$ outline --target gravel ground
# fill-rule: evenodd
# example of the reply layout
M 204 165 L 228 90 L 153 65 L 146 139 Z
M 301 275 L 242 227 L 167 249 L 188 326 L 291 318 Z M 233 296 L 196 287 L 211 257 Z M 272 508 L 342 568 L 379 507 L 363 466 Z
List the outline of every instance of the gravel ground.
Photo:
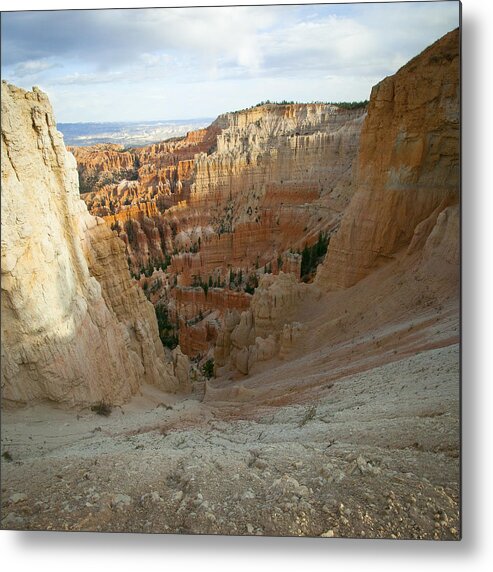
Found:
M 458 344 L 454 344 L 405 357 L 358 374 L 337 379 L 301 405 L 256 405 L 248 410 L 233 403 L 214 404 L 191 398 L 180 400 L 149 387 L 125 407 L 114 409 L 108 418 L 89 411 L 71 412 L 45 405 L 2 413 L 2 528 L 11 529 L 257 535 L 387 538 L 459 539 L 459 397 Z

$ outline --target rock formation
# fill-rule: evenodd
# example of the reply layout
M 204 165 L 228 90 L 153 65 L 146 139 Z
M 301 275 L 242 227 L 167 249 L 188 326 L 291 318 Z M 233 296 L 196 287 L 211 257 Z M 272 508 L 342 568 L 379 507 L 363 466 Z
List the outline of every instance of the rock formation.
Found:
M 322 343 L 335 345 L 354 342 L 354 336 L 380 327 L 395 328 L 394 320 L 417 320 L 417 312 L 431 320 L 449 319 L 457 314 L 459 247 L 459 106 L 458 31 L 454 30 L 374 88 L 361 135 L 353 185 L 355 192 L 342 218 L 339 230 L 332 237 L 325 260 L 318 268 L 314 286 L 301 285 L 283 275 L 264 277 L 252 300 L 251 308 L 242 314 L 230 314 L 216 337 L 215 356 L 218 375 L 233 369 L 247 375 L 260 359 L 288 358 L 302 341 L 312 347 Z M 320 329 L 307 333 L 304 323 L 317 317 L 310 308 L 315 304 L 319 307 Z M 386 269 L 384 273 L 369 281 L 364 279 Z M 343 353 L 350 363 L 355 357 Z M 333 291 L 347 289 L 338 296 Z M 362 286 L 350 290 L 359 281 Z M 306 294 L 310 301 L 302 305 Z
M 73 153 L 76 158 L 79 168 L 80 194 L 96 190 L 114 182 L 129 178 L 135 178 L 138 163 L 131 153 L 124 150 L 123 145 L 109 144 L 99 144 L 89 147 L 69 147 L 68 150 Z
M 237 370 L 244 375 L 250 373 L 257 362 L 271 359 L 281 353 L 284 358 L 301 330 L 301 325 L 291 323 L 294 311 L 307 289 L 307 285 L 298 283 L 294 275 L 281 272 L 278 276 L 264 275 L 252 299 L 250 308 L 240 314 L 236 310 L 227 313 L 224 323 L 224 327 L 217 337 L 214 354 L 216 368 L 218 373 L 226 366 Z
M 75 407 L 103 401 L 115 404 L 122 403 L 137 391 L 144 381 L 170 391 L 180 390 L 180 383 L 188 384 L 183 356 L 166 357 L 159 339 L 153 307 L 130 277 L 124 254 L 124 245 L 103 221 L 90 215 L 79 196 L 75 159 L 65 149 L 61 135 L 57 132 L 51 107 L 46 96 L 38 89 L 28 92 L 2 82 L 2 242 L 1 246 L 2 316 L 2 396 L 4 404 L 22 404 L 47 400 Z
M 257 360 L 257 356 L 273 355 L 286 357 L 299 339 L 302 328 L 276 316 L 283 304 L 273 312 L 265 293 L 288 285 L 283 278 L 262 285 L 263 299 L 254 299 L 248 310 L 249 297 L 264 275 L 292 274 L 299 281 L 311 282 L 321 253 L 305 252 L 323 235 L 331 242 L 324 263 L 318 267 L 315 283 L 323 293 L 351 286 L 403 253 L 423 253 L 431 233 L 438 238 L 437 223 L 453 225 L 458 197 L 458 89 L 458 31 L 453 31 L 373 88 L 368 108 L 346 110 L 330 104 L 268 104 L 221 116 L 210 126 L 179 139 L 133 150 L 95 148 L 77 153 L 81 160 L 80 173 L 104 172 L 119 173 L 126 152 L 133 156 L 138 178 L 100 186 L 83 197 L 92 212 L 102 215 L 125 243 L 128 262 L 135 276 L 149 276 L 157 266 L 165 272 L 161 290 L 146 293 L 154 301 L 167 300 L 173 320 L 180 325 L 177 334 L 185 354 L 206 356 L 214 345 L 219 369 L 229 364 L 245 373 Z M 266 340 L 271 336 L 276 349 L 260 350 L 255 338 Z M 290 291 L 297 297 L 297 286 Z
M 373 88 L 367 116 L 362 130 L 355 183 L 356 191 L 344 216 L 339 230 L 332 240 L 327 257 L 317 276 L 317 282 L 322 288 L 331 289 L 350 287 L 411 243 L 414 250 L 421 246 L 437 220 L 438 214 L 459 201 L 459 90 L 459 30 L 454 30 L 439 40 L 409 62 L 394 75 L 386 78 Z
M 182 349 L 190 356 L 206 353 L 212 347 L 227 310 L 245 310 L 245 291 L 252 293 L 263 273 L 293 273 L 299 281 L 302 277 L 301 249 L 318 241 L 321 232 L 328 233 L 335 229 L 352 194 L 351 175 L 365 109 L 346 110 L 330 104 L 269 104 L 220 116 L 209 128 L 190 133 L 183 138 L 128 151 L 113 145 L 74 149 L 79 165 L 79 175 L 85 189 L 92 180 L 93 188 L 82 196 L 91 212 L 102 217 L 125 243 L 128 262 L 134 276 L 150 275 L 157 266 L 167 274 L 166 286 L 160 294 L 153 294 L 153 299 L 159 300 L 165 297 L 174 310 L 174 318 L 178 319 Z M 187 289 L 200 285 L 214 287 L 217 293 L 206 297 L 207 303 L 183 305 L 184 296 L 191 296 Z M 199 318 L 204 311 L 213 313 L 204 324 Z M 132 163 L 136 169 L 127 180 L 125 173 Z
M 274 264 L 291 248 L 300 249 L 316 240 L 320 231 L 335 228 L 351 194 L 351 167 L 357 151 L 359 134 L 366 109 L 346 110 L 327 104 L 292 105 L 266 105 L 220 116 L 209 128 L 190 133 L 184 138 L 125 152 L 116 145 L 73 149 L 79 164 L 79 175 L 84 188 L 93 187 L 83 197 L 91 213 L 103 217 L 126 243 L 130 266 L 135 273 L 150 265 L 163 264 L 168 256 L 174 257 L 187 252 L 201 252 L 197 270 L 205 277 L 217 270 L 226 271 L 225 259 L 233 266 L 247 271 L 259 265 Z M 124 171 L 131 163 L 129 156 L 134 158 L 135 172 Z

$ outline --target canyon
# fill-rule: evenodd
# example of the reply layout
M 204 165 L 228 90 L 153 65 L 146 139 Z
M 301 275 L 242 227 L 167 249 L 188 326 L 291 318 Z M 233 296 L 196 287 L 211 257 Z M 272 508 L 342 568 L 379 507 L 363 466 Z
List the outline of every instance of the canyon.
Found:
M 224 311 L 246 308 L 262 274 L 285 272 L 309 279 L 307 268 L 302 263 L 302 250 L 314 245 L 322 236 L 326 242 L 335 230 L 352 194 L 352 166 L 356 159 L 360 131 L 366 114 L 365 104 L 351 110 L 328 104 L 265 104 L 239 112 L 222 115 L 207 128 L 189 134 L 184 138 L 142 148 L 126 150 L 113 144 L 71 149 L 77 159 L 82 192 L 90 186 L 93 191 L 81 193 L 91 213 L 104 219 L 126 244 L 128 261 L 132 272 L 152 295 L 153 303 L 171 306 L 181 346 L 190 357 L 206 357 L 210 352 L 218 330 L 224 324 Z M 206 329 L 210 333 L 208 346 L 202 342 Z
M 460 107 L 459 30 L 453 30 L 373 88 L 368 103 L 353 107 L 330 104 L 265 104 L 219 116 L 209 127 L 154 145 L 129 149 L 110 144 L 65 149 L 46 96 L 36 89 L 29 93 L 2 82 L 2 478 L 3 528 L 447 539 L 460 539 L 460 365 Z M 111 416 L 98 418 L 90 406 L 111 405 Z

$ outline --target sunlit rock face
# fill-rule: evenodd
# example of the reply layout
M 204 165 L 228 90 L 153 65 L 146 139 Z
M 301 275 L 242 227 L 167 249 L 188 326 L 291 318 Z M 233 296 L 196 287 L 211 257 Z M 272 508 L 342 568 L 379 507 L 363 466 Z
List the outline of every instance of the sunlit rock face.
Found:
M 2 328 L 2 396 L 4 405 L 29 403 L 47 400 L 74 406 L 103 401 L 120 404 L 134 394 L 144 381 L 172 391 L 181 389 L 171 359 L 167 360 L 159 340 L 153 307 L 130 277 L 124 254 L 124 245 L 103 221 L 90 215 L 80 199 L 75 159 L 65 149 L 62 138 L 56 129 L 51 107 L 46 96 L 37 89 L 28 92 L 2 82 L 2 240 L 1 244 Z
M 203 264 L 207 270 L 222 258 L 246 270 L 273 262 L 291 248 L 303 248 L 304 243 L 314 243 L 320 231 L 334 228 L 351 194 L 351 168 L 357 152 L 360 131 L 366 109 L 348 111 L 326 104 L 267 105 L 223 116 L 228 126 L 217 136 L 217 151 L 209 155 L 201 154 L 196 159 L 195 174 L 188 203 L 199 212 L 208 213 L 208 219 L 218 236 L 209 237 L 204 246 Z
M 86 191 L 83 197 L 91 213 L 103 217 L 126 243 L 130 266 L 135 273 L 152 263 L 161 264 L 169 254 L 174 258 L 188 251 L 200 252 L 198 272 L 203 276 L 219 268 L 226 269 L 228 264 L 245 270 L 275 262 L 291 248 L 302 248 L 305 243 L 313 243 L 321 230 L 327 231 L 335 227 L 352 194 L 351 180 L 352 164 L 356 156 L 365 109 L 347 110 L 326 104 L 267 105 L 222 115 L 207 128 L 192 132 L 183 138 L 128 151 L 113 144 L 74 149 L 81 181 Z M 170 270 L 179 274 L 180 259 Z M 132 156 L 135 171 L 130 170 Z
M 460 85 L 459 30 L 454 30 L 439 40 L 409 62 L 394 75 L 386 78 L 373 88 L 367 116 L 362 131 L 355 183 L 356 191 L 342 220 L 339 231 L 332 239 L 326 259 L 317 276 L 317 284 L 330 290 L 353 285 L 413 241 L 413 250 L 418 247 L 418 234 L 422 243 L 434 225 L 440 213 L 459 201 L 459 130 L 460 112 L 459 99 Z
M 164 294 L 176 310 L 174 317 L 179 323 L 179 337 L 182 350 L 190 356 L 202 355 L 212 348 L 218 329 L 214 319 L 222 325 L 225 311 L 236 309 L 244 310 L 244 297 L 226 294 L 207 296 L 207 304 L 182 304 L 184 288 L 193 287 L 199 280 L 210 285 L 220 284 L 229 293 L 230 272 L 243 275 L 243 282 L 234 288 L 241 296 L 248 280 L 256 284 L 263 273 L 292 273 L 301 280 L 301 256 L 295 253 L 317 241 L 321 232 L 330 234 L 335 230 L 353 192 L 352 169 L 357 153 L 360 131 L 366 112 L 365 108 L 348 110 L 327 104 L 267 104 L 250 109 L 222 115 L 207 128 L 190 133 L 183 138 L 127 151 L 112 145 L 75 149 L 81 181 L 95 180 L 93 190 L 82 195 L 91 213 L 101 216 L 125 243 L 128 263 L 134 275 L 149 274 L 155 266 L 165 269 L 170 287 Z M 128 156 L 134 157 L 135 180 L 121 179 L 130 163 Z M 205 324 L 196 321 L 205 310 L 215 313 Z M 194 317 L 190 315 L 192 305 L 198 311 Z M 218 303 L 217 307 L 210 306 L 213 299 Z

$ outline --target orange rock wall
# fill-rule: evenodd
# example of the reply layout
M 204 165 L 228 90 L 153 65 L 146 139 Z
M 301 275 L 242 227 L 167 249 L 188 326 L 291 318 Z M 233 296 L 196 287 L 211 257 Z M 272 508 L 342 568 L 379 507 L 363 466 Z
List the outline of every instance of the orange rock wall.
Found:
M 343 288 L 353 285 L 398 251 L 410 243 L 417 227 L 433 215 L 435 221 L 440 211 L 459 200 L 460 167 L 459 146 L 459 98 L 460 88 L 459 33 L 456 29 L 428 48 L 398 71 L 395 75 L 385 79 L 373 88 L 367 116 L 361 135 L 361 143 L 355 184 L 357 189 L 343 218 L 338 232 L 331 241 L 325 263 L 318 273 L 317 282 L 326 289 Z M 428 228 L 434 227 L 431 220 Z
M 209 301 L 180 303 L 181 291 L 173 292 L 175 283 L 180 287 L 191 286 L 199 278 L 208 284 L 209 277 L 229 284 L 229 271 L 242 272 L 245 280 L 254 273 L 260 276 L 266 267 L 275 274 L 279 271 L 278 260 L 283 260 L 283 272 L 293 271 L 296 278 L 300 277 L 299 261 L 285 257 L 291 251 L 316 242 L 320 230 L 329 231 L 335 228 L 351 195 L 351 167 L 357 151 L 360 130 L 365 114 L 365 109 L 347 111 L 325 104 L 269 105 L 221 116 L 209 128 L 190 133 L 184 138 L 130 151 L 138 166 L 138 180 L 106 185 L 84 196 L 89 208 L 108 222 L 126 245 L 127 257 L 134 274 L 171 258 L 167 273 L 171 291 L 168 298 L 176 301 L 176 312 L 181 321 L 180 334 L 185 352 L 202 352 L 197 331 L 201 326 L 187 324 L 194 312 L 217 311 L 219 321 L 227 309 L 245 309 L 242 303 L 250 297 L 244 294 L 239 307 L 234 296 L 210 294 Z M 91 165 L 97 164 L 97 158 L 90 150 L 80 154 Z M 99 167 L 112 169 L 107 157 L 103 154 Z

